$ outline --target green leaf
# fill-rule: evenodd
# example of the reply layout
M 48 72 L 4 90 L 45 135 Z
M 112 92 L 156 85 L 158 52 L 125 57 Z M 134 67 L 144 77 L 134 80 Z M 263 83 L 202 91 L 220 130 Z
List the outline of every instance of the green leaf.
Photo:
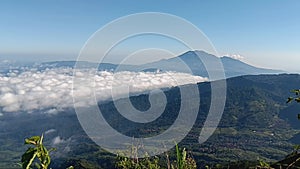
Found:
M 180 167 L 185 168 L 186 160 L 186 151 L 184 147 L 182 151 L 181 164 L 182 166 Z
M 37 156 L 40 161 L 43 168 L 47 168 L 49 165 L 51 161 L 48 150 L 46 148 L 43 144 L 39 144 L 41 145 L 38 145 L 38 151 Z
M 295 145 L 294 148 L 295 151 L 298 151 L 300 149 L 300 145 Z
M 25 139 L 25 144 L 31 144 L 35 145 L 38 144 L 39 140 L 40 142 L 41 137 L 39 136 L 33 136 L 33 137 Z
M 293 97 L 289 97 L 286 103 L 291 103 L 289 102 L 293 101 L 294 98 Z
M 26 152 L 22 155 L 21 164 L 22 162 L 22 168 L 25 169 L 30 169 L 30 167 L 32 164 L 32 163 L 37 155 L 37 148 L 33 148 L 31 147 L 29 148 L 28 148 Z
M 291 91 L 297 95 L 299 95 L 300 93 L 300 89 L 296 89 Z
M 184 165 L 183 164 L 183 156 L 182 158 L 183 153 L 182 155 L 179 149 L 178 145 L 176 142 L 176 147 L 177 161 L 177 169 L 183 169 Z
M 48 151 L 49 153 L 53 151 L 56 151 L 58 149 L 54 148 L 50 148 Z
M 42 134 L 39 141 L 39 144 L 42 144 L 43 142 L 43 134 Z
M 180 164 L 180 153 L 179 148 L 177 144 L 177 142 L 175 146 L 176 148 L 177 162 L 177 168 L 179 169 L 180 165 L 179 162 Z
M 35 163 L 35 167 L 38 169 L 41 169 L 41 165 L 39 163 Z
M 50 155 L 49 157 L 49 152 L 45 146 L 43 144 L 43 135 L 39 136 L 34 136 L 25 140 L 25 144 L 31 144 L 35 146 L 34 148 L 30 147 L 23 155 L 21 160 L 23 169 L 30 169 L 30 166 L 34 165 L 32 164 L 36 157 L 39 161 L 39 162 L 35 163 L 35 168 L 42 169 L 47 169 L 50 164 L 51 160 Z M 53 151 L 53 150 L 54 149 L 50 150 Z

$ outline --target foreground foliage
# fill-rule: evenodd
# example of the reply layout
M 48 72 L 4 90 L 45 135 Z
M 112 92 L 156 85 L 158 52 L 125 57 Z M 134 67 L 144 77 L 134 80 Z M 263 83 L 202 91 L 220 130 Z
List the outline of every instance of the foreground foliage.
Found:
M 131 158 L 125 157 L 118 155 L 116 165 L 117 168 L 122 169 L 166 169 L 164 168 L 171 169 L 196 169 L 197 167 L 195 160 L 188 154 L 185 148 L 184 147 L 181 151 L 179 148 L 177 144 L 176 145 L 176 159 L 172 161 L 171 161 L 168 153 L 165 153 L 166 157 L 166 159 L 159 158 L 158 156 L 152 157 L 147 157 L 142 159 L 136 158 Z M 137 149 L 133 147 L 133 155 L 135 154 Z M 162 164 L 159 163 L 162 162 Z
M 300 89 L 295 89 L 290 92 L 294 93 L 294 96 L 292 96 L 288 98 L 286 103 L 289 103 L 293 101 L 299 103 L 300 103 Z M 298 118 L 300 121 L 300 114 L 298 114 Z
M 293 112 L 299 112 L 294 108 L 298 108 L 296 104 L 289 106 L 285 105 L 285 99 L 289 96 L 285 88 L 295 88 L 287 85 L 299 84 L 299 81 L 291 83 L 291 82 L 278 86 L 282 83 L 274 82 L 274 78 L 272 78 L 266 88 L 260 87 L 257 83 L 251 84 L 252 86 L 248 87 L 246 82 L 243 83 L 243 89 L 238 90 L 241 82 L 233 89 L 229 89 L 229 97 L 225 112 L 219 128 L 212 137 L 211 141 L 201 147 L 196 144 L 191 145 L 191 147 L 187 146 L 192 137 L 189 137 L 181 142 L 181 146 L 193 151 L 193 154 L 197 162 L 204 164 L 210 163 L 219 163 L 223 165 L 224 161 L 239 162 L 244 159 L 254 161 L 258 156 L 268 162 L 282 159 L 286 154 L 292 150 L 291 145 L 288 140 L 299 131 L 294 130 L 299 124 L 295 114 L 290 114 Z M 83 153 L 77 153 L 82 149 L 76 145 L 77 149 L 73 149 L 66 157 L 82 159 L 88 159 L 89 162 L 102 167 L 103 155 L 99 153 L 98 149 L 91 151 L 87 150 Z M 76 140 L 76 143 L 93 145 L 95 147 L 92 143 L 81 142 Z M 244 80 L 254 80 L 245 76 Z M 191 132 L 191 136 L 199 134 Z M 8 143 L 10 142 L 3 139 L 2 142 Z M 47 126 L 43 129 L 54 128 Z M 294 143 L 300 142 L 297 138 Z M 283 82 L 289 82 L 285 78 Z M 65 122 L 62 124 L 74 124 Z M 41 132 L 39 131 L 33 131 L 32 133 Z M 292 125 L 291 129 L 287 124 Z M 17 123 L 20 127 L 22 123 Z M 109 157 L 114 157 L 110 153 Z M 233 85 L 233 80 L 228 81 L 232 83 Z M 53 115 L 52 119 L 57 118 Z M 238 167 L 241 168 L 250 168 L 248 167 Z M 116 164 L 109 159 L 111 163 Z M 23 129 L 21 126 L 18 130 Z M 139 101 L 135 104 L 139 105 Z M 48 125 L 51 123 L 43 123 Z M 197 125 L 195 131 L 198 130 Z M 286 118 L 290 121 L 285 121 Z M 19 160 L 20 155 L 17 156 Z M 264 83 L 266 82 L 264 77 Z M 12 147 L 8 145 L 6 147 Z
M 23 155 L 21 160 L 22 166 L 23 169 L 31 169 L 33 164 L 36 168 L 41 169 L 47 169 L 50 164 L 51 160 L 49 153 L 51 151 L 55 149 L 51 149 L 49 152 L 47 149 L 43 144 L 43 135 L 41 136 L 34 136 L 30 138 L 25 139 L 25 144 L 32 145 L 33 145 L 33 147 L 29 147 Z M 40 162 L 35 162 L 37 160 Z

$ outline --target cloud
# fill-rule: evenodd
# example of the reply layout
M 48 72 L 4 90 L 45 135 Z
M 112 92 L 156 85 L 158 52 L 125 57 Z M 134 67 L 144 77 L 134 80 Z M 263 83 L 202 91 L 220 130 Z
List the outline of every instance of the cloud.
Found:
M 50 129 L 46 131 L 45 130 L 45 135 L 52 133 L 56 131 L 55 129 Z
M 20 71 L 14 70 L 4 74 L 0 74 L 0 112 L 31 112 L 37 110 L 44 110 L 43 112 L 50 114 L 56 114 L 65 108 L 73 108 L 73 95 L 81 101 L 75 104 L 83 106 L 88 106 L 93 103 L 89 103 L 90 97 L 96 95 L 97 101 L 103 101 L 112 98 L 111 91 L 120 86 L 126 86 L 130 89 L 130 94 L 142 93 L 146 91 L 150 91 L 156 89 L 169 87 L 199 82 L 207 81 L 209 79 L 198 76 L 194 76 L 189 74 L 172 72 L 120 72 L 116 73 L 104 71 L 99 71 L 83 69 L 76 73 L 79 84 L 74 87 L 73 93 L 72 94 L 73 75 L 73 68 L 54 68 L 41 71 L 35 69 L 31 69 Z M 127 91 L 121 90 L 114 93 L 117 98 L 126 97 Z M 88 82 L 87 77 L 93 72 L 93 77 L 92 82 Z
M 8 92 L 4 94 L 3 94 L 0 99 L 0 104 L 5 107 L 4 110 L 5 111 L 15 111 L 19 110 L 18 97 L 18 96 L 12 93 Z
M 55 145 L 65 143 L 67 140 L 62 139 L 60 136 L 55 137 L 52 141 L 52 144 Z
M 243 60 L 244 58 L 242 55 L 238 54 L 227 54 L 224 56 L 229 57 L 233 59 L 239 60 Z
M 52 108 L 50 109 L 45 111 L 44 113 L 52 115 L 55 115 L 59 113 L 59 110 L 55 109 L 57 108 Z

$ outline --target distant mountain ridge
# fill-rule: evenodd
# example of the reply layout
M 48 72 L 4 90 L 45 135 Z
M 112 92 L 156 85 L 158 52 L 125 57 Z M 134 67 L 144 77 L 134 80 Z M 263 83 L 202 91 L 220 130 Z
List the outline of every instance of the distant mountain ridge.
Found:
M 231 74 L 229 75 L 233 77 L 235 76 L 245 75 L 249 75 L 268 74 L 273 74 L 284 73 L 284 71 L 280 70 L 276 70 L 263 68 L 259 68 L 245 63 L 239 60 L 225 56 L 220 58 L 222 62 L 224 67 L 226 68 L 225 71 L 226 74 Z
M 223 71 L 219 69 L 218 70 L 213 67 L 213 64 L 218 62 L 223 64 L 224 71 L 226 78 L 234 77 L 244 75 L 272 74 L 285 73 L 281 70 L 276 70 L 270 69 L 260 68 L 250 65 L 238 60 L 225 56 L 221 58 L 203 51 L 188 51 L 176 57 L 168 59 L 164 59 L 157 61 L 140 65 L 120 65 L 108 63 L 102 63 L 99 65 L 96 63 L 84 62 L 80 62 L 80 66 L 93 67 L 98 67 L 99 70 L 118 71 L 154 71 L 158 70 L 167 71 L 172 71 L 188 73 L 199 76 L 208 77 L 208 73 L 204 63 L 211 63 L 210 71 Z M 53 67 L 74 67 L 77 61 L 58 61 L 56 62 L 48 62 L 40 64 L 40 68 Z

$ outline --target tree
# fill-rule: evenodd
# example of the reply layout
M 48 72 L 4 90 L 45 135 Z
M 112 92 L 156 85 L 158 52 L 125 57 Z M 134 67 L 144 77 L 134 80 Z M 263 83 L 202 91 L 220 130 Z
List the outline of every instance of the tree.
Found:
M 300 89 L 295 89 L 290 92 L 294 93 L 294 96 L 288 98 L 286 103 L 290 103 L 290 102 L 294 101 L 298 103 L 300 103 Z M 300 121 L 300 114 L 298 114 L 298 118 Z

